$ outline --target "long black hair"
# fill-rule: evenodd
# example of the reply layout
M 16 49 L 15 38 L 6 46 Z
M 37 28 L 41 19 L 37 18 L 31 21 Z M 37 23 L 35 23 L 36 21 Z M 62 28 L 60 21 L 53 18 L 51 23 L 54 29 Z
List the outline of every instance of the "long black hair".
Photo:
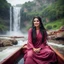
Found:
M 34 25 L 34 19 L 37 18 L 40 22 L 40 27 L 39 28 L 42 35 L 43 37 L 44 35 L 44 39 L 42 36 L 42 42 L 44 42 L 45 34 L 44 34 L 46 31 L 43 25 L 41 18 L 39 16 L 35 16 L 32 21 L 32 40 L 33 44 L 36 43 L 37 39 L 36 38 L 36 27 Z

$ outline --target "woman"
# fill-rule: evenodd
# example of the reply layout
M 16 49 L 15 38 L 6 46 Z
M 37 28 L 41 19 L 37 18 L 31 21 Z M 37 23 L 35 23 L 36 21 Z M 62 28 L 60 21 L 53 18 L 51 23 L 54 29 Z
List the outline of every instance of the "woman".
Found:
M 56 61 L 56 56 L 54 52 L 51 50 L 47 44 L 46 38 L 47 40 L 47 34 L 45 29 L 42 23 L 42 21 L 40 17 L 34 17 L 32 23 L 32 28 L 29 29 L 28 33 L 28 37 L 27 50 L 26 54 L 24 56 L 24 64 L 55 64 L 57 60 Z

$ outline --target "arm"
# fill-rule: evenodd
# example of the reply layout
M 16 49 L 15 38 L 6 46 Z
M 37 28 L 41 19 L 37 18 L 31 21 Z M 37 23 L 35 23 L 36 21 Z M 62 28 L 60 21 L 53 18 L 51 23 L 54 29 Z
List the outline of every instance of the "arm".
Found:
M 34 47 L 32 41 L 32 36 L 31 35 L 32 29 L 29 29 L 28 34 L 28 39 L 27 48 L 29 49 L 33 49 Z

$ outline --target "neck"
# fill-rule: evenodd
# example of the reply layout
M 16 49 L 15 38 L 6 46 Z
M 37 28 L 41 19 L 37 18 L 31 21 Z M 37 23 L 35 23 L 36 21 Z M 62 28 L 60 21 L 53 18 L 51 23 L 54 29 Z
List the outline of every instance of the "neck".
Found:
M 36 27 L 36 30 L 39 30 L 39 27 Z

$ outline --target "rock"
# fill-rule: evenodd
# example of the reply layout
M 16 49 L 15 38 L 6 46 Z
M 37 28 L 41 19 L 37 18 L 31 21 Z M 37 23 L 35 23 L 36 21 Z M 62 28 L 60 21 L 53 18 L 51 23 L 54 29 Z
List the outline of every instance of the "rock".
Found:
M 49 39 L 55 39 L 60 40 L 58 39 L 63 40 L 64 38 L 64 26 L 61 26 L 60 29 L 56 30 L 51 30 L 47 32 L 49 37 L 51 38 Z
M 5 41 L 5 39 L 0 41 L 0 46 L 12 46 L 13 45 L 11 41 L 6 39 Z
M 19 42 L 14 38 L 12 39 L 0 39 L 0 47 L 6 46 L 10 46 L 15 45 Z
M 4 46 L 3 45 L 0 39 L 0 47 Z
M 64 38 L 64 32 L 59 32 L 61 33 L 57 33 L 57 37 L 61 37 Z
M 59 30 L 64 30 L 64 26 L 61 26 Z
M 9 41 L 11 41 L 13 45 L 15 45 L 19 42 L 15 39 L 11 40 Z

